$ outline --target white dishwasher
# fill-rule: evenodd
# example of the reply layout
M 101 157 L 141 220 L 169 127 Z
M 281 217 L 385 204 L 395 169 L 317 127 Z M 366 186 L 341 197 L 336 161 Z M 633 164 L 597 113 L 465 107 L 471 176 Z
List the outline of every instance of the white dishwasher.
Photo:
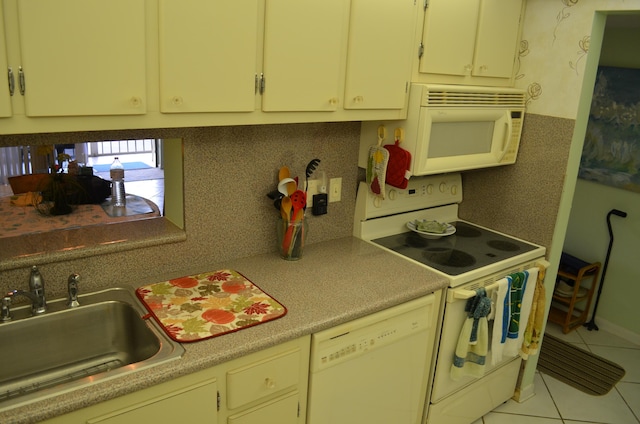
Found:
M 418 424 L 422 421 L 435 339 L 435 331 L 440 303 L 441 291 L 373 314 L 312 335 L 311 358 L 308 405 L 308 424 L 351 424 L 360 422 L 370 424 Z

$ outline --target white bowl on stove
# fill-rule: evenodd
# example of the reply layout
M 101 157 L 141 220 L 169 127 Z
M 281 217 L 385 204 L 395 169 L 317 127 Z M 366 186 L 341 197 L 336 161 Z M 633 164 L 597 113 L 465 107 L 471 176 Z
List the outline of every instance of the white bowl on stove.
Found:
M 414 221 L 410 221 L 405 225 L 412 231 L 424 238 L 431 239 L 435 239 L 452 235 L 456 232 L 456 228 L 452 225 L 448 223 L 446 224 L 447 226 L 443 233 L 436 233 L 418 230 Z

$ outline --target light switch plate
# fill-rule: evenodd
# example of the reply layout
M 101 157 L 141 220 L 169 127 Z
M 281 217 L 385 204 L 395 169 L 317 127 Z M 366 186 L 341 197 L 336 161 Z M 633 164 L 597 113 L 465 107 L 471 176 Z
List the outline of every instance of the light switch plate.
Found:
M 336 178 L 332 178 L 330 179 L 329 190 L 329 202 L 339 202 L 341 199 L 341 189 L 342 179 L 343 178 L 340 177 Z

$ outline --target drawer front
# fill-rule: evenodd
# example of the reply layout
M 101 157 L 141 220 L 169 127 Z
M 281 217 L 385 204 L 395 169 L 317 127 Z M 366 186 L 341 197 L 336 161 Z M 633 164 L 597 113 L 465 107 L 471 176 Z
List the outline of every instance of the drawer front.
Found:
M 249 410 L 229 417 L 228 424 L 252 424 L 259 423 L 298 424 L 299 419 L 298 412 L 298 392 L 295 391 L 290 394 L 265 403 Z
M 300 351 L 296 349 L 231 371 L 227 372 L 227 405 L 230 410 L 251 402 L 261 399 L 298 384 L 300 368 Z

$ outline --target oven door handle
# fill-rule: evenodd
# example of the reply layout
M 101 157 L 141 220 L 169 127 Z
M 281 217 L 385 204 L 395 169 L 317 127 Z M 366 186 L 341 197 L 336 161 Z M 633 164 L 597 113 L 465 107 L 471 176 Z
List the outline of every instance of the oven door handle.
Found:
M 453 299 L 457 299 L 460 300 L 469 299 L 476 296 L 475 290 L 459 289 L 452 290 L 452 295 Z M 535 263 L 535 266 L 542 267 L 546 269 L 550 266 L 549 262 L 545 260 L 540 260 Z M 486 290 L 488 291 L 492 290 L 497 287 L 499 280 L 485 287 Z

